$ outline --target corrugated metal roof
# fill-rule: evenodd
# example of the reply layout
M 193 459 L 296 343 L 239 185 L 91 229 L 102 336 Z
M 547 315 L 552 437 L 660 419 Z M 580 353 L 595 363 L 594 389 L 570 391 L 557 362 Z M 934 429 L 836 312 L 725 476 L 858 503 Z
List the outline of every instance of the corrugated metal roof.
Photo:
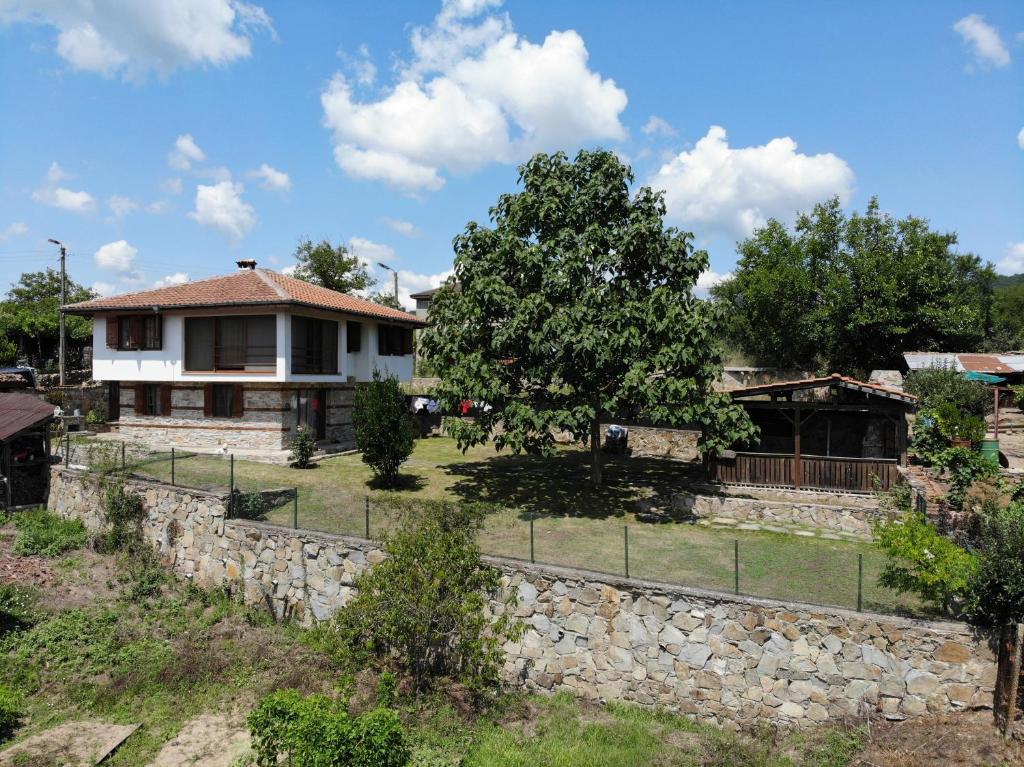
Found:
M 15 393 L 0 393 L 0 441 L 4 441 L 10 437 L 41 421 L 48 420 L 54 416 L 55 406 L 29 394 Z
M 962 367 L 968 371 L 995 374 L 995 375 L 1015 372 L 1013 368 L 1003 362 L 995 355 L 979 354 L 958 354 L 958 360 Z
M 919 370 L 933 368 L 953 368 L 962 373 L 964 369 L 959 362 L 957 353 L 935 352 L 905 352 L 903 356 L 909 370 Z
M 999 354 L 1001 355 L 996 355 L 1000 361 L 1008 366 L 1015 372 L 1024 372 L 1024 354 Z

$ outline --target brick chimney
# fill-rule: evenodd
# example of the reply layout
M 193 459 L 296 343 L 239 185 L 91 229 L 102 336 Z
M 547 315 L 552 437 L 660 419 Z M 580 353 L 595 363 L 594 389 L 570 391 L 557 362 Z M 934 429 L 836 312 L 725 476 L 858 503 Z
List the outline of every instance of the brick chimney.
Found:
M 254 270 L 257 264 L 256 260 L 237 260 L 236 263 L 239 270 Z

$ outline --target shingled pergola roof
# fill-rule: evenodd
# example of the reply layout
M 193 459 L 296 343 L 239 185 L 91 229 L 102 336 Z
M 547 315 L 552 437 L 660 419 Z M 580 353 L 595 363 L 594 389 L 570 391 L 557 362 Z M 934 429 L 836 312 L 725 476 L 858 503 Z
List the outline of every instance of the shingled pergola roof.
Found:
M 739 398 L 792 391 L 830 387 L 838 387 L 879 396 L 911 405 L 915 405 L 919 401 L 917 397 L 898 389 L 874 383 L 864 382 L 835 373 L 829 376 L 773 383 L 733 390 L 730 393 L 733 398 Z
M 53 418 L 55 409 L 54 405 L 29 394 L 17 393 L 0 393 L 0 443 L 38 423 Z
M 63 311 L 70 314 L 87 315 L 116 312 L 240 306 L 301 306 L 411 324 L 420 326 L 426 323 L 409 313 L 325 288 L 270 270 L 255 268 L 246 268 L 232 274 L 158 289 L 89 300 L 64 306 Z

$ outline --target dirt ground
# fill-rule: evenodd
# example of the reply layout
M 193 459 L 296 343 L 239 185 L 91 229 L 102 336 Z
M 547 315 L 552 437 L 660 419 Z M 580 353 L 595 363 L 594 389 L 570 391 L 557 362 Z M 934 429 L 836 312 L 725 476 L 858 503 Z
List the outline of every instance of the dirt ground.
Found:
M 33 767 L 93 767 L 101 762 L 136 730 L 139 725 L 117 725 L 104 722 L 69 722 L 42 732 L 0 753 L 0 767 L 20 767 L 27 764 Z
M 863 767 L 944 767 L 956 765 L 966 767 L 994 767 L 1002 765 L 1024 765 L 1024 745 L 1018 740 L 1006 743 L 994 727 L 992 713 L 986 711 L 927 717 L 901 722 L 877 722 L 872 724 L 870 738 L 866 748 L 852 764 Z
M 182 767 L 194 765 L 205 767 L 230 767 L 238 757 L 249 751 L 250 739 L 243 720 L 233 721 L 226 716 L 209 714 L 198 717 L 185 724 L 177 736 L 164 746 L 149 767 Z

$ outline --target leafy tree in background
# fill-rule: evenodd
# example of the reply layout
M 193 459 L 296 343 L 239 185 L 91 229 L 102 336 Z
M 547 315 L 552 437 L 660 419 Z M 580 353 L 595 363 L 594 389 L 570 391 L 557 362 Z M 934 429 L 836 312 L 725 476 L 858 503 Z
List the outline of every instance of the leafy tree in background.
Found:
M 369 465 L 385 487 L 394 486 L 398 476 L 398 470 L 412 452 L 415 442 L 415 431 L 411 415 L 408 410 L 405 395 L 396 377 L 392 375 L 383 376 L 375 368 L 372 381 L 357 387 L 354 397 L 352 416 L 357 447 L 361 453 L 363 462 Z
M 315 244 L 308 239 L 299 243 L 294 254 L 298 264 L 293 276 L 299 279 L 342 293 L 351 293 L 368 289 L 374 285 L 375 281 L 359 258 L 351 253 L 342 245 L 333 246 L 327 239 Z
M 393 293 L 375 292 L 368 296 L 370 300 L 377 304 L 401 311 L 406 311 L 399 299 Z
M 994 271 L 974 256 L 955 252 L 956 234 L 932 231 L 926 220 L 910 216 L 899 221 L 882 212 L 875 197 L 864 214 L 844 214 L 837 197 L 799 216 L 792 231 L 774 219 L 738 245 L 740 257 L 734 279 L 713 288 L 713 296 L 726 307 L 729 339 L 762 364 L 864 375 L 872 369 L 897 367 L 905 350 L 974 350 L 982 344 L 991 327 Z
M 992 318 L 992 330 L 985 344 L 985 351 L 1000 352 L 1024 349 L 1024 282 L 1005 282 L 999 281 L 996 285 L 993 301 Z
M 28 357 L 37 365 L 41 366 L 44 361 L 57 356 L 59 334 L 60 272 L 48 267 L 45 271 L 24 273 L 16 284 L 11 285 L 6 301 L 0 302 L 0 335 L 15 343 L 19 353 Z M 68 315 L 66 322 L 69 349 L 79 348 L 91 342 L 92 324 L 91 319 Z M 76 283 L 69 276 L 67 282 L 66 303 L 73 303 L 97 297 L 95 292 Z
M 992 392 L 981 382 L 967 379 L 964 375 L 951 367 L 939 367 L 912 371 L 906 376 L 904 387 L 907 392 L 920 398 L 920 408 L 935 409 L 946 403 L 955 407 L 959 412 L 981 418 L 992 411 L 994 404 Z
M 483 404 L 476 419 L 453 421 L 449 428 L 462 450 L 493 437 L 497 447 L 550 455 L 554 449 L 553 431 L 564 431 L 592 445 L 592 482 L 602 484 L 600 421 L 642 414 L 660 424 L 706 426 L 705 451 L 720 451 L 755 431 L 744 410 L 711 387 L 722 369 L 717 310 L 692 294 L 697 279 L 709 264 L 706 252 L 693 250 L 692 235 L 663 225 L 665 208 L 662 195 L 642 186 L 631 199 L 632 171 L 610 151 L 581 151 L 573 162 L 563 153 L 537 155 L 519 168 L 520 192 L 502 195 L 491 212 L 493 229 L 471 222 L 455 240 L 454 279 L 462 287 L 438 291 L 431 306 L 431 326 L 422 334 L 422 352 L 441 380 L 435 394 L 449 414 L 465 399 Z

